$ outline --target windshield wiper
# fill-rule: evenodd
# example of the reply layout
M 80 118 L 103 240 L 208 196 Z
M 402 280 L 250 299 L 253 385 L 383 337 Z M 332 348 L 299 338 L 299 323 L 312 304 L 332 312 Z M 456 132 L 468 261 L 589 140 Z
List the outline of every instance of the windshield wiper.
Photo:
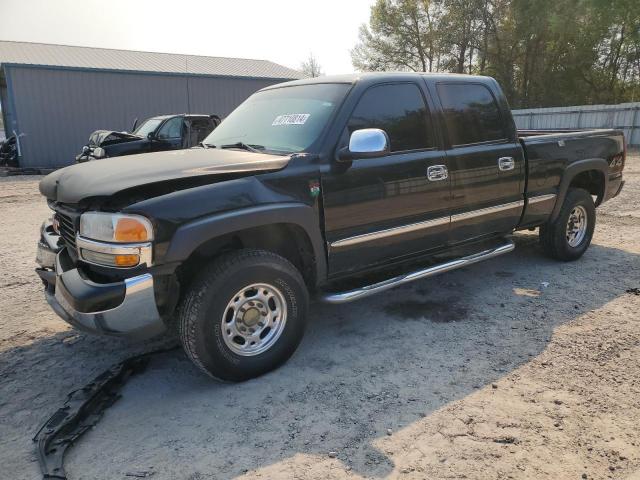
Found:
M 214 144 L 210 144 L 201 142 L 197 145 L 199 146 L 206 149 L 211 148 L 216 148 L 218 147 Z
M 253 152 L 260 153 L 261 153 L 260 149 L 264 150 L 265 147 L 261 145 L 252 145 L 246 144 L 242 142 L 235 142 L 237 143 L 222 145 L 220 148 L 224 149 L 229 148 L 238 148 Z

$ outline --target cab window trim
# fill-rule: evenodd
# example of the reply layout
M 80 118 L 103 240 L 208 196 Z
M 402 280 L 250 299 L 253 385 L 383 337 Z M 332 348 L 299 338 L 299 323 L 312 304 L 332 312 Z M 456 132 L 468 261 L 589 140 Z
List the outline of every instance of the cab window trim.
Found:
M 483 141 L 479 142 L 475 142 L 463 144 L 459 144 L 451 145 L 451 149 L 456 149 L 469 147 L 473 146 L 494 145 L 499 145 L 503 144 L 512 143 L 508 138 L 502 138 L 500 139 Z

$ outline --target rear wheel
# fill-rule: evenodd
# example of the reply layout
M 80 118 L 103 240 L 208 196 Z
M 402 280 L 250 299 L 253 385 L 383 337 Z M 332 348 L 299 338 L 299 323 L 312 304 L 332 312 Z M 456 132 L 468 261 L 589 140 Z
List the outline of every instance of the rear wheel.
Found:
M 228 381 L 241 381 L 261 375 L 275 368 L 284 362 L 292 355 L 302 338 L 305 329 L 308 298 L 308 293 L 302 277 L 296 268 L 285 259 L 271 252 L 256 250 L 241 250 L 223 256 L 205 267 L 183 299 L 179 315 L 179 328 L 181 341 L 188 356 L 198 367 L 211 376 Z
M 564 261 L 571 261 L 580 258 L 589 247 L 594 231 L 596 218 L 595 207 L 591 195 L 586 190 L 577 188 L 569 190 L 558 216 L 552 223 L 540 227 L 540 241 L 543 248 L 548 255 L 556 259 Z

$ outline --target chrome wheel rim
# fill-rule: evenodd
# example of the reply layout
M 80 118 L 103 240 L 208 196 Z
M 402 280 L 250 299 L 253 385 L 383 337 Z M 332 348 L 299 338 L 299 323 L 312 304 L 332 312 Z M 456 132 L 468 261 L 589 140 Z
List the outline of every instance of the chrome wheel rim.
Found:
M 587 228 L 587 214 L 586 209 L 582 206 L 579 205 L 574 207 L 569 216 L 566 229 L 566 238 L 569 246 L 576 247 L 580 245 L 586 236 Z
M 287 305 L 284 297 L 280 290 L 272 285 L 261 283 L 256 283 L 243 288 L 232 297 L 224 311 L 221 322 L 222 335 L 226 346 L 234 353 L 241 356 L 253 356 L 263 353 L 273 346 L 283 332 L 287 319 Z

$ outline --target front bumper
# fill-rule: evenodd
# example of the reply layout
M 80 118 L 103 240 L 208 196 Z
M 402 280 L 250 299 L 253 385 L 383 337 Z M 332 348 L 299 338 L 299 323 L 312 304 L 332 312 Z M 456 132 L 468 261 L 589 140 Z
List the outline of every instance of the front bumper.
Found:
M 112 283 L 97 283 L 90 280 L 73 264 L 66 248 L 59 246 L 59 237 L 53 230 L 49 223 L 44 223 L 38 248 L 37 262 L 40 266 L 36 271 L 45 284 L 45 296 L 52 309 L 64 320 L 76 328 L 98 334 L 120 336 L 142 339 L 154 337 L 165 331 L 166 327 L 158 311 L 155 299 L 153 275 L 146 273 Z

